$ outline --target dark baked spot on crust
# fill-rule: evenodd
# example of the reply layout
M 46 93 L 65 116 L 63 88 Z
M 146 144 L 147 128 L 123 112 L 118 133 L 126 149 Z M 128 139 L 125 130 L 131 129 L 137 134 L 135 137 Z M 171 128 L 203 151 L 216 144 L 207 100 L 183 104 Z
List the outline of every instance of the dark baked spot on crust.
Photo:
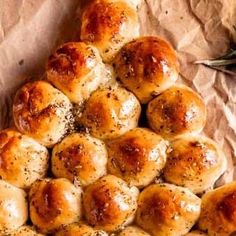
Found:
M 111 33 L 111 39 L 115 39 L 114 38 L 119 32 L 121 26 L 126 19 L 124 10 L 119 5 L 118 3 L 108 3 L 101 1 L 98 2 L 94 4 L 89 5 L 86 12 L 86 19 L 89 19 L 89 21 L 85 27 L 85 39 L 91 42 L 94 42 L 102 40 L 104 29 Z
M 142 171 L 143 168 L 145 163 L 145 152 L 143 148 L 137 143 L 136 138 L 128 138 L 130 139 L 126 139 L 119 145 L 119 149 L 118 153 L 120 153 L 120 158 L 118 158 L 112 159 L 116 162 L 115 163 L 122 173 L 123 172 L 129 172 L 129 174 L 137 174 Z
M 55 54 L 54 54 L 49 57 L 48 68 L 51 69 L 61 75 L 66 75 L 71 74 L 75 75 L 77 72 L 77 65 L 84 66 L 86 62 L 86 60 L 83 54 L 78 51 L 75 45 L 71 44 L 66 44 L 56 50 Z
M 154 224 L 164 224 L 170 220 L 177 214 L 178 214 L 178 210 L 176 204 L 173 200 L 173 196 L 171 196 L 171 193 L 166 192 L 162 192 L 162 197 L 160 193 L 153 194 L 144 199 L 143 200 L 143 207 L 141 207 L 140 212 L 141 213 L 140 218 L 144 220 L 145 221 L 149 220 Z
M 86 121 L 85 121 L 88 125 L 95 125 L 97 128 L 102 127 L 105 125 L 108 119 L 107 117 L 107 113 L 102 102 L 96 101 L 98 102 L 91 102 L 90 104 L 85 111 L 85 117 Z
M 216 207 L 217 211 L 221 212 L 226 219 L 230 222 L 232 222 L 236 223 L 236 192 L 232 192 L 234 193 L 231 193 L 226 196 L 218 203 Z
M 61 96 L 59 91 L 54 90 L 54 88 L 50 85 L 41 81 L 37 81 L 39 82 L 28 83 L 18 91 L 15 97 L 13 107 L 13 114 L 18 128 L 21 132 L 28 133 L 36 133 L 43 121 L 50 119 L 54 116 L 54 118 L 58 110 L 65 111 L 63 110 L 69 108 L 65 106 L 66 102 L 61 99 L 61 102 L 57 101 L 53 101 L 53 97 Z M 68 123 L 65 119 L 62 122 Z M 69 115 L 70 111 L 67 111 L 68 115 Z
M 92 226 L 110 224 L 113 220 L 115 216 L 116 218 L 115 212 L 117 207 L 114 201 L 114 196 L 111 192 L 109 188 L 108 188 L 104 185 L 98 185 L 100 186 L 93 188 L 90 194 L 91 196 L 91 201 L 89 202 L 89 206 L 87 206 L 87 209 L 89 209 L 87 213 L 87 219 Z
M 75 171 L 77 166 L 80 165 L 80 168 L 84 168 L 82 164 L 85 157 L 86 153 L 84 145 L 80 144 L 76 144 L 78 145 L 72 145 L 64 150 L 60 152 L 57 154 L 60 160 L 63 162 L 64 166 L 67 170 L 69 172 L 73 174 Z
M 214 166 L 218 164 L 218 157 L 217 151 L 213 145 L 209 144 L 204 144 L 203 142 L 195 141 L 187 141 L 183 144 L 181 140 L 179 144 L 178 140 L 172 147 L 172 151 L 168 155 L 168 157 L 164 172 L 166 177 L 170 178 L 173 177 L 179 181 L 201 181 L 202 175 L 205 171 Z
M 117 67 L 118 74 L 120 69 L 125 75 L 121 76 L 122 80 L 127 79 L 135 79 L 136 83 L 142 83 L 142 81 L 150 82 L 158 86 L 161 81 L 163 80 L 165 75 L 170 76 L 168 75 L 174 71 L 172 70 L 178 70 L 177 65 L 177 61 L 176 56 L 174 50 L 170 47 L 168 43 L 163 40 L 153 37 L 146 37 L 133 41 L 128 44 L 121 50 L 120 55 L 115 63 Z
M 10 165 L 14 164 L 10 162 L 8 157 L 10 156 L 9 152 L 11 149 L 11 148 L 15 146 L 17 142 L 17 137 L 11 137 L 7 138 L 7 134 L 5 133 L 1 133 L 0 136 L 0 167 L 1 171 L 8 171 L 9 169 L 9 165 Z M 1 137 L 3 138 L 1 141 Z
M 41 201 L 37 202 L 37 199 L 34 203 L 33 201 L 33 204 L 35 207 L 38 215 L 41 216 L 41 219 L 47 222 L 52 220 L 54 219 L 61 214 L 61 205 L 58 198 L 59 198 L 60 192 L 58 192 L 58 190 L 57 186 L 53 183 L 48 182 L 42 191 Z

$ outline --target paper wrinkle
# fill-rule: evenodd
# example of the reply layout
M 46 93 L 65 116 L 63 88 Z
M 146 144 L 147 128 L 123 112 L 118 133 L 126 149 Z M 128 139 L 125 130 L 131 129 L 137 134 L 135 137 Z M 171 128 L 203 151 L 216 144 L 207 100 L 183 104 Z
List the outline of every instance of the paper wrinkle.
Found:
M 220 184 L 231 181 L 236 175 L 236 170 L 232 163 L 236 164 L 236 78 L 210 69 L 201 65 L 193 65 L 195 60 L 217 57 L 226 52 L 229 48 L 230 36 L 236 37 L 232 26 L 236 23 L 236 0 L 144 0 L 138 11 L 142 35 L 157 35 L 169 41 L 177 51 L 180 64 L 180 76 L 178 81 L 186 84 L 196 90 L 203 98 L 207 106 L 208 118 L 204 133 L 218 142 L 223 149 L 228 160 L 228 169 L 225 175 L 217 182 Z M 9 0 L 0 2 L 0 129 L 6 128 L 12 123 L 11 116 L 11 105 L 13 96 L 17 88 L 29 77 L 40 78 L 45 72 L 45 65 L 48 55 L 61 43 L 75 38 L 78 34 L 79 22 L 75 14 L 79 15 L 80 11 L 77 7 L 81 1 L 67 0 Z

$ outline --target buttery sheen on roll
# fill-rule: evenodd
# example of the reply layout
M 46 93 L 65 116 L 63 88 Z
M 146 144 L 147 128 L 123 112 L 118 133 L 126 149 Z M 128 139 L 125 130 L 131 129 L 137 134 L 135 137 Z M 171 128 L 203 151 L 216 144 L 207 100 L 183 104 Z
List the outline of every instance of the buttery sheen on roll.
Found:
M 202 203 L 200 219 L 198 224 L 200 229 L 207 231 L 209 236 L 227 236 L 231 235 L 233 236 L 236 231 L 236 181 L 232 182 L 233 183 L 226 184 L 221 187 L 217 188 L 214 190 L 210 191 L 203 195 L 202 199 Z
M 121 0 L 95 0 L 88 3 L 83 12 L 81 22 L 82 22 L 80 38 L 81 40 L 89 43 L 98 48 L 99 51 L 102 57 L 105 62 L 109 62 L 113 59 L 115 55 L 124 44 L 139 36 L 139 24 L 138 17 L 135 5 L 137 1 Z
M 208 189 L 212 187 L 218 178 L 226 171 L 227 165 L 227 160 L 224 154 L 218 145 L 211 139 L 201 135 L 186 135 L 173 141 L 170 146 L 171 151 L 167 154 L 167 161 L 163 173 L 166 181 L 174 184 L 189 188 L 191 190 L 195 193 L 201 193 Z
M 68 136 L 62 140 L 62 142 L 54 146 L 52 154 L 52 170 L 53 174 L 57 177 L 61 177 L 69 179 L 70 181 L 78 183 L 83 186 L 86 186 L 94 182 L 101 177 L 106 174 L 107 156 L 107 152 L 106 147 L 104 142 L 91 136 L 87 134 L 81 133 L 75 133 Z
M 1 161 L 0 170 L 0 175 L 1 179 L 5 180 L 14 185 L 21 188 L 29 188 L 34 181 L 45 176 L 47 172 L 49 159 L 49 155 L 47 149 L 41 145 L 31 138 L 18 132 L 13 129 L 7 129 L 0 132 L 0 163 Z
M 162 92 L 174 84 L 178 77 L 179 68 L 176 54 L 174 50 L 169 43 L 162 39 L 157 37 L 149 36 L 138 38 L 127 44 L 121 49 L 113 62 L 114 67 L 117 74 L 117 77 L 126 88 L 131 91 L 137 96 L 141 103 L 146 103 L 154 97 Z
M 33 138 L 45 146 L 51 147 L 61 140 L 62 137 L 64 136 L 68 129 L 69 124 L 73 123 L 73 119 L 71 114 L 71 110 L 72 106 L 68 98 L 61 92 L 48 83 L 43 81 L 38 81 L 32 82 L 26 84 L 17 91 L 14 101 L 13 106 L 13 115 L 15 124 L 18 129 L 21 133 L 26 134 Z
M 153 184 L 143 190 L 140 195 L 138 201 L 138 207 L 136 216 L 136 220 L 137 224 L 145 230 L 150 233 L 154 236 L 181 236 L 189 232 L 192 227 L 197 221 L 200 214 L 201 203 L 201 199 L 199 198 L 186 188 L 180 187 L 174 185 L 168 184 Z
M 83 197 L 83 205 L 84 209 L 85 217 L 89 224 L 97 229 L 101 229 L 109 232 L 116 231 L 120 229 L 124 226 L 132 222 L 135 216 L 135 212 L 137 208 L 137 199 L 139 192 L 136 187 L 129 187 L 126 182 L 121 179 L 111 175 L 107 175 L 86 188 Z
M 30 216 L 32 223 L 38 228 L 40 232 L 45 233 L 52 233 L 54 232 L 64 225 L 72 223 L 79 221 L 81 214 L 81 191 L 80 187 L 76 187 L 66 179 L 61 178 L 59 179 L 44 179 L 36 181 L 32 186 L 30 190 L 29 195 Z
M 81 104 L 90 96 L 90 94 L 94 91 L 101 85 L 108 81 L 108 76 L 106 76 L 106 70 L 98 51 L 95 47 L 86 44 L 82 42 L 70 42 L 62 45 L 50 56 L 48 61 L 47 68 L 47 79 L 56 87 L 69 97 L 72 103 Z
M 198 94 L 188 87 L 183 85 L 175 85 L 165 91 L 148 103 L 147 118 L 149 126 L 158 134 L 166 138 L 170 139 L 174 139 L 179 137 L 184 134 L 196 134 L 201 132 L 205 125 L 206 121 L 206 107 L 202 98 Z
M 133 185 L 139 187 L 144 187 L 151 183 L 157 176 L 158 178 L 162 169 L 163 169 L 166 162 L 166 153 L 168 145 L 168 142 L 166 141 L 160 136 L 148 129 L 142 128 L 136 128 L 115 139 L 107 142 L 108 152 L 109 157 L 108 162 L 108 171 L 112 174 L 125 180 L 128 184 Z
M 115 138 L 134 128 L 138 125 L 138 122 L 141 111 L 141 107 L 138 100 L 132 93 L 121 87 L 114 87 L 112 88 L 106 88 L 98 90 L 92 94 L 86 103 L 84 109 L 82 113 L 82 117 L 79 118 L 79 122 L 88 129 L 94 137 L 102 139 L 106 139 Z

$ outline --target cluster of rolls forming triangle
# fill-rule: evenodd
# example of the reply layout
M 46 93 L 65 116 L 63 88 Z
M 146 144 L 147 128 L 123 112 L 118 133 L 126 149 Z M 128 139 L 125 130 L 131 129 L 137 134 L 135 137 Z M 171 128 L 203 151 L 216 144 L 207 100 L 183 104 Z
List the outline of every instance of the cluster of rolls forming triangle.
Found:
M 71 235 L 170 236 L 194 235 L 227 236 L 236 231 L 236 182 L 212 190 L 216 182 L 227 169 L 227 160 L 218 144 L 201 133 L 206 123 L 207 116 L 206 107 L 201 96 L 190 88 L 177 82 L 180 68 L 176 53 L 170 44 L 159 36 L 140 36 L 137 0 L 92 0 L 84 7 L 81 18 L 80 40 L 76 42 L 68 42 L 58 47 L 48 60 L 46 67 L 46 79 L 24 84 L 16 93 L 13 104 L 14 127 L 0 131 L 0 235 L 48 235 L 67 236 Z

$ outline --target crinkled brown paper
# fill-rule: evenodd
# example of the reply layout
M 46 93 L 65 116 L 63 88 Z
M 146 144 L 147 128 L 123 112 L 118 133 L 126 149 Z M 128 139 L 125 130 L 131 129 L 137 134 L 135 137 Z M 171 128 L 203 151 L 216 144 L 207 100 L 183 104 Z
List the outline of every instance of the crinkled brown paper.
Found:
M 228 50 L 233 27 L 236 23 L 236 0 L 144 0 L 139 10 L 142 35 L 160 35 L 169 41 L 177 51 L 181 67 L 180 80 L 190 86 L 202 95 L 207 105 L 208 111 L 208 121 L 204 132 L 219 143 L 223 148 L 228 160 L 228 171 L 221 180 L 221 183 L 231 181 L 234 175 L 234 168 L 236 149 L 236 77 L 226 75 L 200 65 L 194 65 L 193 62 L 198 59 L 214 58 L 221 55 Z M 45 64 L 49 54 L 62 42 L 75 39 L 79 26 L 78 8 L 80 4 L 80 0 L 0 0 L 0 130 L 12 124 L 11 115 L 11 102 L 16 89 L 27 79 L 43 77 Z

